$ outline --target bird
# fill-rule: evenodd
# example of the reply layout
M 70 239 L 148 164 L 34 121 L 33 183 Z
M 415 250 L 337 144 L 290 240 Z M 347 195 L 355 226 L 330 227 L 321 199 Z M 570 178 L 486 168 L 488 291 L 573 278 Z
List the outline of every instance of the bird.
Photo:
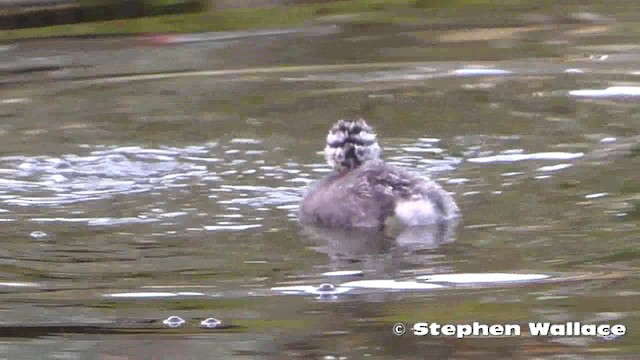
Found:
M 353 121 L 339 120 L 331 128 L 327 136 L 324 157 L 333 170 L 330 174 L 312 184 L 303 197 L 298 209 L 298 218 L 300 223 L 331 228 L 356 229 L 383 229 L 391 224 L 407 227 L 423 226 L 458 220 L 461 216 L 459 208 L 452 196 L 433 180 L 385 162 L 381 157 L 381 149 L 374 131 L 363 118 Z

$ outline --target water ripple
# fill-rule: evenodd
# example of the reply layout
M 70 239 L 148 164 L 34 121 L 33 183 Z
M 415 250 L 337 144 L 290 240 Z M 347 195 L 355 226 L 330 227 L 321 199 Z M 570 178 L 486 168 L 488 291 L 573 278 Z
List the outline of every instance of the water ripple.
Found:
M 205 293 L 189 292 L 130 292 L 125 293 L 119 293 L 105 294 L 104 297 L 117 298 L 131 298 L 135 299 L 146 298 L 164 298 L 186 296 L 205 296 Z
M 172 189 L 186 189 L 195 184 L 203 184 L 222 181 L 227 177 L 261 176 L 279 179 L 289 174 L 298 173 L 299 169 L 285 169 L 273 166 L 273 171 L 260 172 L 254 164 L 244 159 L 224 160 L 224 153 L 230 151 L 245 152 L 252 151 L 262 153 L 262 140 L 242 138 L 236 138 L 221 146 L 216 143 L 178 147 L 163 146 L 158 148 L 147 148 L 140 146 L 124 146 L 82 145 L 83 154 L 66 154 L 55 157 L 49 156 L 9 156 L 0 158 L 0 201 L 10 205 L 51 207 L 112 198 L 117 195 L 130 195 L 150 192 L 154 194 Z M 269 189 L 269 196 L 261 203 L 282 205 L 297 199 L 298 195 L 284 189 L 282 194 L 278 195 L 279 189 Z M 129 218 L 122 220 L 113 219 L 104 221 L 109 223 L 136 221 Z M 240 192 L 251 189 L 231 190 Z M 309 176 L 301 173 L 299 177 Z
M 32 218 L 31 220 L 35 222 L 44 223 L 85 223 L 90 226 L 97 226 L 120 225 L 126 224 L 147 223 L 159 221 L 157 219 L 138 217 L 110 218 L 107 217 L 103 218 L 67 218 L 59 217 L 57 218 Z
M 527 160 L 570 160 L 579 158 L 585 155 L 582 153 L 551 152 L 550 152 L 540 152 L 542 153 L 522 154 L 503 154 L 472 158 L 468 159 L 469 162 L 476 163 L 487 163 L 510 162 L 517 162 Z
M 640 86 L 613 86 L 603 89 L 585 89 L 573 90 L 569 91 L 569 95 L 576 97 L 591 97 L 595 98 L 618 97 L 633 97 L 640 96 Z
M 457 69 L 453 71 L 452 70 L 452 74 L 459 76 L 488 76 L 505 75 L 509 75 L 514 73 L 507 70 L 492 68 L 477 68 L 471 67 L 467 68 Z
M 229 224 L 227 225 L 220 225 L 204 226 L 205 230 L 212 231 L 232 231 L 245 230 L 249 229 L 262 227 L 262 225 L 260 224 L 253 224 L 241 225 Z
M 172 185 L 179 180 L 202 176 L 207 173 L 205 166 L 189 161 L 181 160 L 180 155 L 194 153 L 194 148 L 176 149 L 147 149 L 136 146 L 116 147 L 101 150 L 96 150 L 87 155 L 68 154 L 57 157 L 37 156 L 33 157 L 17 156 L 0 158 L 0 167 L 4 168 L 3 176 L 0 180 L 0 194 L 10 196 L 3 201 L 8 204 L 24 206 L 54 206 L 109 198 L 117 194 L 135 194 L 149 191 L 155 188 Z

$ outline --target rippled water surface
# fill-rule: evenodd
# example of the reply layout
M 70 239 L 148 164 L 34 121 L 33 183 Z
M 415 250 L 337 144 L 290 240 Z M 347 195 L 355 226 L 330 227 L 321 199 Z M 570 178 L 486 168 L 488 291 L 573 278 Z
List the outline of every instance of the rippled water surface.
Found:
M 535 8 L 483 17 L 442 16 L 437 24 L 350 25 L 339 22 L 283 31 L 162 38 L 35 41 L 18 43 L 1 50 L 0 99 L 0 229 L 3 249 L 0 256 L 0 348 L 5 358 L 336 358 L 452 358 L 559 358 L 563 353 L 580 357 L 633 358 L 640 352 L 639 264 L 640 173 L 640 49 L 634 24 L 635 4 L 620 1 L 621 6 L 603 9 L 582 4 L 549 13 Z M 337 119 L 363 116 L 377 129 L 385 160 L 434 178 L 455 195 L 464 216 L 461 223 L 394 234 L 343 232 L 299 227 L 295 211 L 307 185 L 330 172 L 321 155 L 327 129 Z M 525 324 L 532 321 L 625 324 L 625 337 L 548 337 L 472 338 L 393 336 L 391 324 L 419 322 Z

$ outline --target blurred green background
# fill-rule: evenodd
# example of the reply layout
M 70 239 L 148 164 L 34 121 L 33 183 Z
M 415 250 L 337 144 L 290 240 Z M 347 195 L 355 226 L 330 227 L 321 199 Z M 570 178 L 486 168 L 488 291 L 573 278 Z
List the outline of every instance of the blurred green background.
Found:
M 2 0 L 0 6 L 0 40 L 62 36 L 78 36 L 178 32 L 178 33 L 284 27 L 300 25 L 311 22 L 363 22 L 390 23 L 423 22 L 435 17 L 437 11 L 473 11 L 477 7 L 522 8 L 549 8 L 554 2 L 547 0 L 534 1 L 518 0 L 348 0 L 338 1 L 316 0 L 113 0 Z

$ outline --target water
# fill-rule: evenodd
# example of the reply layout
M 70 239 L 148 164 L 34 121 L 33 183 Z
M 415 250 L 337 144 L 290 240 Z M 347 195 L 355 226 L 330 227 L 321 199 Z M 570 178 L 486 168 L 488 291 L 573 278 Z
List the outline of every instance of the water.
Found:
M 458 25 L 330 25 L 273 34 L 240 33 L 226 42 L 206 34 L 184 43 L 161 44 L 148 38 L 19 42 L 0 54 L 5 65 L 0 92 L 0 218 L 3 243 L 0 259 L 0 354 L 6 358 L 292 358 L 418 358 L 427 351 L 431 357 L 582 357 L 632 358 L 639 352 L 638 231 L 639 202 L 637 181 L 640 132 L 636 109 L 640 52 L 633 34 L 623 31 L 638 10 L 564 5 L 569 18 L 525 9 L 514 18 L 509 12 L 484 19 L 453 14 L 438 21 Z M 432 176 L 455 195 L 464 216 L 461 224 L 386 235 L 301 228 L 296 221 L 296 207 L 307 185 L 330 171 L 320 155 L 327 129 L 336 119 L 363 116 L 377 129 L 386 161 Z M 526 324 L 530 322 L 625 324 L 628 333 L 622 337 L 549 337 L 469 338 L 393 336 L 393 323 L 470 324 Z M 495 27 L 508 17 L 513 28 Z

